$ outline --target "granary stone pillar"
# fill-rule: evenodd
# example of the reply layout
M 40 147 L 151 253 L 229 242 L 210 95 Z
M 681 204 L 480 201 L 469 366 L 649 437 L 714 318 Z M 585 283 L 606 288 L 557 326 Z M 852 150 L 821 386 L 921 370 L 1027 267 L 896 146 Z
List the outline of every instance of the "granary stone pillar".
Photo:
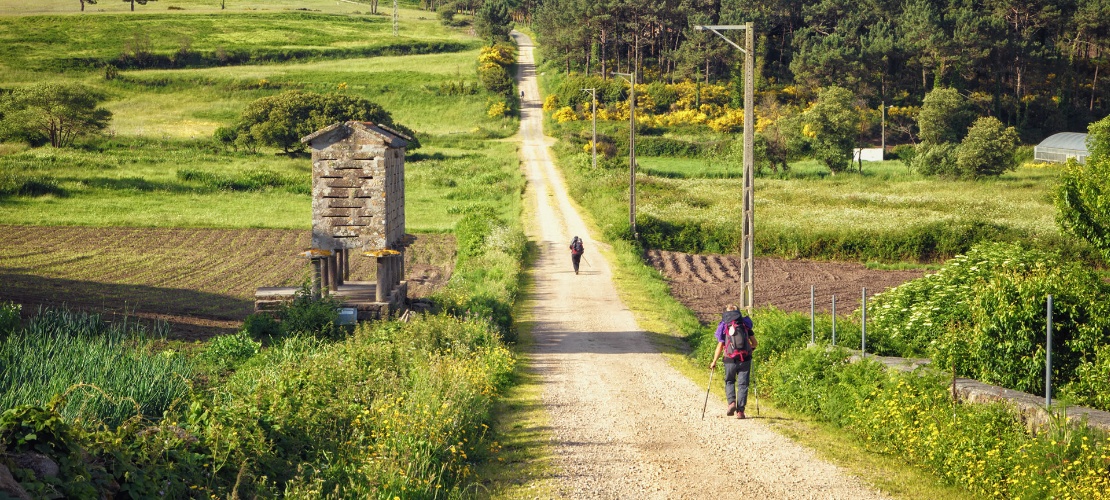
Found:
M 329 275 L 328 285 L 329 287 L 329 292 L 334 292 L 338 290 L 339 280 L 339 275 L 337 263 L 337 255 L 334 253 L 327 258 L 327 264 Z
M 375 298 L 376 302 L 384 302 L 388 296 L 387 266 L 388 258 L 387 256 L 376 257 L 376 283 Z
M 349 280 L 350 276 L 350 253 L 349 249 L 345 249 L 342 251 L 343 255 L 343 267 L 342 272 L 343 280 L 345 281 Z

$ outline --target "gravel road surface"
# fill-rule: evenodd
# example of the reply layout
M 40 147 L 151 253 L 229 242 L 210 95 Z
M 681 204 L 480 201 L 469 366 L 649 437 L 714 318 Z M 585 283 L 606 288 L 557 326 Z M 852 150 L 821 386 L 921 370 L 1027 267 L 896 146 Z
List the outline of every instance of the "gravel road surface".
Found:
M 812 451 L 770 430 L 760 419 L 738 420 L 724 415 L 724 402 L 713 396 L 704 421 L 700 418 L 706 388 L 698 386 L 671 367 L 639 328 L 633 316 L 616 295 L 609 266 L 568 197 L 564 183 L 550 159 L 542 128 L 541 103 L 535 78 L 532 41 L 525 35 L 513 32 L 520 47 L 519 76 L 525 97 L 522 107 L 521 152 L 536 215 L 531 232 L 540 249 L 533 292 L 535 348 L 527 355 L 543 384 L 543 403 L 549 413 L 560 494 L 569 498 L 667 498 L 750 497 L 765 499 L 848 498 L 884 498 L 857 478 L 816 457 Z M 568 246 L 574 234 L 584 239 L 586 251 L 581 273 L 576 276 L 571 267 Z

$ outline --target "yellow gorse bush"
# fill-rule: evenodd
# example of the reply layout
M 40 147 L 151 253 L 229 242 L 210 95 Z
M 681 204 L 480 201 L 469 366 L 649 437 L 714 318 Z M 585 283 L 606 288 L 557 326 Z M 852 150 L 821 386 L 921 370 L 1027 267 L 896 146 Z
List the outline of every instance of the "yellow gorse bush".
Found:
M 544 112 L 551 112 L 559 108 L 559 101 L 558 96 L 553 94 L 547 96 L 544 100 L 542 108 Z
M 557 111 L 551 116 L 559 123 L 563 123 L 571 121 L 576 121 L 579 119 L 578 115 L 574 110 L 574 109 L 568 106 L 564 106 Z

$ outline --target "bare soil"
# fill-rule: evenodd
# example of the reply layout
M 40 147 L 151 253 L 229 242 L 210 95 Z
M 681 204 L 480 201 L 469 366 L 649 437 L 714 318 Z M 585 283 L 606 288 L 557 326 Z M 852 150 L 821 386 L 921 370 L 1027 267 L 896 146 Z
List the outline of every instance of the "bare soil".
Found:
M 534 343 L 524 355 L 543 388 L 542 401 L 549 420 L 558 493 L 565 498 L 710 498 L 723 495 L 769 499 L 823 498 L 884 499 L 884 495 L 839 468 L 817 457 L 811 450 L 773 431 L 765 420 L 726 418 L 724 402 L 715 397 L 704 420 L 700 417 L 706 389 L 698 386 L 671 366 L 658 349 L 651 333 L 643 331 L 616 291 L 610 266 L 568 197 L 564 183 L 547 154 L 530 38 L 514 31 L 520 47 L 519 70 L 524 97 L 521 125 L 521 154 L 528 181 L 528 195 L 536 214 L 528 233 L 539 249 L 526 302 Z M 576 273 L 572 270 L 567 246 L 572 235 L 583 237 L 589 264 Z
M 23 304 L 25 314 L 33 313 L 39 306 L 66 306 L 76 309 L 169 322 L 174 339 L 201 340 L 216 334 L 233 332 L 253 309 L 254 290 L 261 286 L 294 286 L 308 278 L 309 265 L 295 254 L 311 245 L 308 230 L 152 228 L 107 228 L 23 226 L 0 226 L 0 300 Z M 424 298 L 447 281 L 453 270 L 455 250 L 454 235 L 422 234 L 405 255 L 410 298 Z M 372 279 L 374 265 L 369 258 L 354 258 L 351 263 L 351 279 Z
M 836 296 L 838 315 L 859 309 L 863 287 L 870 296 L 924 275 L 923 270 L 871 270 L 861 264 L 855 263 L 769 258 L 756 258 L 754 262 L 754 295 L 756 307 L 773 306 L 781 310 L 795 312 L 810 312 L 811 286 L 814 286 L 815 310 L 828 313 L 831 309 L 832 295 Z M 649 249 L 645 258 L 653 267 L 661 272 L 670 284 L 673 296 L 696 313 L 701 322 L 714 323 L 727 304 L 739 304 L 741 296 L 741 258 L 734 255 L 702 255 Z

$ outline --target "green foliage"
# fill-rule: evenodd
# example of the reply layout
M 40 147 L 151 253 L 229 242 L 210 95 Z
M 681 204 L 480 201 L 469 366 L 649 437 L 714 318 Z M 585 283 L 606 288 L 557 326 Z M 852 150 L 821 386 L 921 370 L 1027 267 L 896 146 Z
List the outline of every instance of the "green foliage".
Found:
M 322 94 L 293 90 L 272 96 L 261 98 L 253 102 L 244 110 L 237 126 L 237 143 L 251 149 L 259 145 L 278 147 L 287 153 L 303 150 L 305 146 L 300 142 L 301 138 L 332 124 L 351 120 L 366 121 L 393 127 L 411 136 L 411 131 L 394 123 L 391 115 L 380 106 L 364 98 L 343 94 Z M 409 145 L 408 150 L 416 149 L 420 143 L 414 142 Z
M 923 175 L 941 176 L 955 178 L 962 177 L 957 163 L 959 148 L 957 144 L 947 142 L 938 144 L 922 142 L 917 145 L 912 156 L 909 165 L 913 170 Z
M 1110 408 L 1110 393 L 1106 389 L 1106 381 L 1110 380 L 1110 343 L 1095 347 L 1093 355 L 1088 353 L 1075 369 L 1075 373 L 1070 382 L 1062 385 L 1060 394 L 1070 403 L 1095 408 L 1105 409 Z
M 955 369 L 958 374 L 1025 392 L 1043 393 L 1046 315 L 1045 300 L 1050 293 L 1054 298 L 1053 377 L 1058 385 L 1075 380 L 1078 366 L 1095 362 L 1095 349 L 1110 343 L 1110 305 L 1106 302 L 1110 289 L 1097 274 L 1084 266 L 1041 251 L 1029 251 L 1015 245 L 989 244 L 976 247 L 966 254 L 950 260 L 937 273 L 909 282 L 876 296 L 869 302 L 868 316 L 872 331 L 891 340 L 888 351 L 907 356 L 928 356 L 942 369 Z
M 475 17 L 475 31 L 479 37 L 492 43 L 509 40 L 509 34 L 513 20 L 510 16 L 509 7 L 504 0 L 485 0 L 477 10 Z
M 301 287 L 295 294 L 293 300 L 282 305 L 278 315 L 281 321 L 281 330 L 283 335 L 305 334 L 324 339 L 342 339 L 346 332 L 337 324 L 339 301 L 334 297 L 327 295 L 317 298 L 313 297 L 311 290 L 307 284 Z
M 512 306 L 520 292 L 521 266 L 527 240 L 519 226 L 500 220 L 490 207 L 469 209 L 457 223 L 455 231 L 457 244 L 458 262 L 451 279 L 445 288 L 436 293 L 433 298 L 446 311 L 459 316 L 484 318 L 497 327 L 505 341 L 515 341 L 512 325 Z
M 644 136 L 637 138 L 636 145 L 637 155 L 648 156 L 677 157 L 696 158 L 706 154 L 718 144 L 702 143 L 664 137 Z
M 170 351 L 155 353 L 149 351 L 152 342 L 164 337 L 166 325 L 157 325 L 153 331 L 131 320 L 107 324 L 97 315 L 60 309 L 42 309 L 21 329 L 0 340 L 0 364 L 6 368 L 0 375 L 0 410 L 28 404 L 43 405 L 59 394 L 68 393 L 66 405 L 59 411 L 66 417 L 116 425 L 137 415 L 152 417 L 160 415 L 176 401 L 186 395 L 191 368 L 185 357 Z
M 240 331 L 245 333 L 255 340 L 262 340 L 279 337 L 281 333 L 281 325 L 272 315 L 265 313 L 251 313 L 244 321 Z
M 113 113 L 98 106 L 108 98 L 105 93 L 80 84 L 58 83 L 43 83 L 17 88 L 0 103 L 6 109 L 0 117 L 3 121 L 1 126 L 15 136 L 27 138 L 29 143 L 36 144 L 40 137 L 55 147 L 70 146 L 76 138 L 98 133 L 107 127 Z
M 0 339 L 1 339 L 16 332 L 20 325 L 21 321 L 21 314 L 22 306 L 13 302 L 0 302 Z
M 244 330 L 233 334 L 218 336 L 208 341 L 201 356 L 206 361 L 212 364 L 229 368 L 237 365 L 257 354 L 261 347 L 261 343 L 253 340 L 248 331 Z
M 974 113 L 969 109 L 966 99 L 955 88 L 937 87 L 926 94 L 920 111 L 917 116 L 919 135 L 922 142 L 933 144 L 952 143 L 959 143 L 966 134 L 975 117 Z
M 1014 127 L 1006 127 L 995 117 L 981 117 L 974 122 L 960 145 L 957 155 L 956 166 L 963 176 L 970 177 L 998 176 L 1007 171 L 1015 170 L 1017 166 L 1015 154 L 1019 139 Z
M 881 365 L 872 361 L 848 362 L 846 352 L 821 346 L 788 351 L 762 365 L 757 385 L 778 404 L 838 425 L 863 440 L 870 449 L 921 466 L 949 482 L 987 496 L 1002 498 L 1043 498 L 1048 497 L 1103 498 L 1110 484 L 1106 471 L 1105 456 L 1110 450 L 1110 439 L 1085 427 L 1073 428 L 1061 421 L 1037 436 L 1029 435 L 1009 408 L 999 405 L 953 404 L 944 377 L 920 373 L 886 373 Z M 761 338 L 761 344 L 774 334 L 774 330 Z
M 477 72 L 479 81 L 485 90 L 497 94 L 508 95 L 512 94 L 515 82 L 510 70 L 515 63 L 516 57 L 516 48 L 507 42 L 499 41 L 487 47 L 483 47 L 480 52 Z
M 1090 153 L 1084 166 L 1070 159 L 1053 193 L 1055 206 L 1057 210 L 1057 222 L 1063 232 L 1073 235 L 1088 242 L 1100 252 L 1104 260 L 1110 261 L 1110 187 L 1110 116 L 1089 126 L 1089 142 Z
M 478 77 L 481 84 L 487 91 L 499 94 L 506 94 L 511 92 L 513 84 L 513 79 L 506 68 L 495 64 L 486 64 L 479 66 Z
M 822 90 L 816 102 L 801 115 L 805 135 L 809 136 L 814 157 L 822 162 L 834 173 L 842 171 L 848 168 L 859 131 L 860 117 L 853 104 L 854 96 L 849 90 L 835 86 L 831 86 Z
M 177 179 L 186 182 L 196 182 L 209 189 L 223 191 L 262 191 L 275 188 L 283 188 L 289 192 L 299 194 L 311 194 L 310 179 L 305 176 L 294 177 L 285 175 L 266 169 L 259 168 L 250 170 L 234 175 L 219 174 L 193 169 L 179 169 L 176 174 Z

